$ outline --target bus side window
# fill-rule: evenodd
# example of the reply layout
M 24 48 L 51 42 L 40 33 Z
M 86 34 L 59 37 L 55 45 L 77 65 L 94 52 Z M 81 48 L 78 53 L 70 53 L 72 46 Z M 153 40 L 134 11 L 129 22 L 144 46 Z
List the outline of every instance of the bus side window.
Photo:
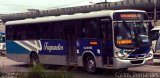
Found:
M 82 20 L 76 20 L 76 24 L 75 22 L 76 26 L 76 32 L 77 38 L 83 38 L 84 34 L 83 31 L 86 31 L 84 29 L 86 28 L 83 27 Z
M 39 26 L 39 30 L 40 36 L 39 34 L 40 38 L 41 39 L 62 39 L 63 35 L 62 28 L 62 26 L 60 22 L 50 22 L 48 23 L 40 23 Z
M 56 22 L 55 24 L 54 22 L 54 27 L 52 26 L 53 31 L 51 32 L 54 32 L 50 34 L 54 35 L 54 39 L 63 39 L 63 33 L 62 24 L 60 22 Z
M 6 31 L 9 31 L 5 33 L 8 35 L 6 35 L 6 39 L 9 40 L 13 40 L 13 34 L 14 30 L 13 32 L 13 26 L 7 26 L 6 29 Z
M 52 23 L 40 23 L 39 25 L 40 39 L 51 39 L 53 36 L 54 38 L 53 34 L 50 33 L 52 28 L 50 27 L 52 27 L 51 24 Z
M 97 38 L 98 36 L 98 24 L 96 20 L 94 19 L 95 20 L 89 19 L 88 20 L 84 20 L 83 23 L 83 28 L 84 38 Z
M 14 40 L 22 40 L 26 38 L 27 37 L 24 38 L 25 35 L 26 37 L 25 28 L 26 28 L 25 25 L 16 25 L 15 28 L 16 28 L 14 32 L 15 33 L 16 33 L 14 36 Z
M 108 41 L 112 41 L 112 25 L 111 27 L 112 23 L 108 20 L 103 22 L 105 27 L 103 28 L 105 28 L 104 31 L 106 33 L 104 38 Z

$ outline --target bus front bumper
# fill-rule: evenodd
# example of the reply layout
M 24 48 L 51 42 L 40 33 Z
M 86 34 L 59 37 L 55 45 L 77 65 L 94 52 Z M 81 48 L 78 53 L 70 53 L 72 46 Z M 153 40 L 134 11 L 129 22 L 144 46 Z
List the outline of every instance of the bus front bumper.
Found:
M 115 69 L 128 68 L 132 67 L 143 66 L 141 65 L 147 64 L 153 60 L 153 56 L 150 57 L 142 59 L 128 60 L 124 60 L 117 58 L 114 59 Z

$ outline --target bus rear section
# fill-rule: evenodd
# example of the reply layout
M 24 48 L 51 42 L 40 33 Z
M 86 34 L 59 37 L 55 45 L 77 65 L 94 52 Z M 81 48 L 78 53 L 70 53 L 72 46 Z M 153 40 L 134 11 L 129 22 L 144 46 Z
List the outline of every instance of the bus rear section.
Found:
M 99 11 L 87 13 L 82 13 L 70 15 L 65 15 L 54 17 L 55 16 L 32 19 L 23 20 L 15 21 L 11 21 L 6 23 L 6 38 L 7 58 L 17 61 L 26 62 L 35 64 L 36 63 L 47 64 L 60 65 L 77 66 L 84 67 L 87 71 L 92 73 L 96 71 L 96 68 L 103 68 L 120 69 L 143 65 L 147 63 L 148 61 L 152 60 L 153 54 L 151 47 L 151 41 L 149 37 L 149 31 L 150 21 L 147 19 L 144 11 L 134 10 L 111 10 L 107 11 Z

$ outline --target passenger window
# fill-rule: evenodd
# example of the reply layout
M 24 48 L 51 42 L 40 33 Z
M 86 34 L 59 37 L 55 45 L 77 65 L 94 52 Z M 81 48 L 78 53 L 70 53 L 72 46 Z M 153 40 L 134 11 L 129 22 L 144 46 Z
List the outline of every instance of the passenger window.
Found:
M 98 22 L 96 20 L 84 20 L 83 23 L 83 28 L 84 38 L 98 38 L 99 34 L 98 36 L 99 33 L 99 31 Z

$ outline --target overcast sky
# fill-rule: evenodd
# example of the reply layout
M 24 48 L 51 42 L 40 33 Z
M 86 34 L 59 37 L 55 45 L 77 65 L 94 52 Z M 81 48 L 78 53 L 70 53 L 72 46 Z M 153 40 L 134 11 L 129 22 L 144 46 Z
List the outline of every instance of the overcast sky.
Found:
M 87 5 L 92 4 L 90 3 L 104 2 L 105 0 L 0 0 L 0 14 L 16 13 L 21 12 L 27 11 L 27 9 L 38 9 L 42 10 L 47 9 L 59 8 L 66 7 L 74 6 Z M 118 0 L 107 0 L 109 2 L 120 1 Z

